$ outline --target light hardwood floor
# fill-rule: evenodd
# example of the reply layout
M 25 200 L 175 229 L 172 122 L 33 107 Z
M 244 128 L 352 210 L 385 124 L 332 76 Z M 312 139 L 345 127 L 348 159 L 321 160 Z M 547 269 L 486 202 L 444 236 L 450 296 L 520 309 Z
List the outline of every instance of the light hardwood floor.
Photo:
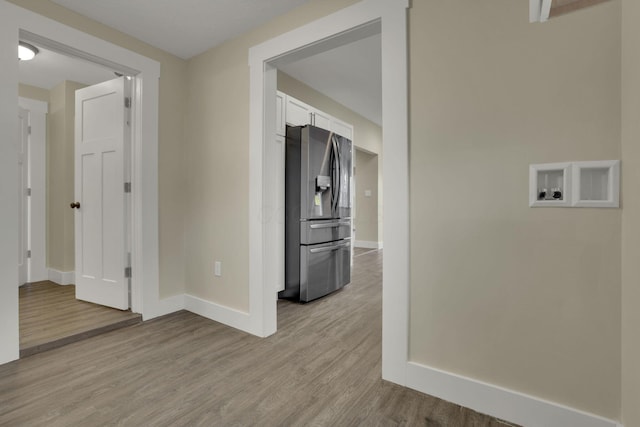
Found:
M 55 348 L 83 339 L 140 322 L 142 316 L 126 311 L 121 311 L 82 301 L 75 300 L 75 285 L 60 286 L 48 281 L 43 281 L 24 285 L 19 288 L 19 294 L 20 356 L 24 357 Z
M 501 422 L 461 407 L 381 380 L 381 252 L 375 251 L 355 256 L 354 282 L 337 293 L 305 305 L 282 301 L 278 303 L 278 332 L 269 338 L 261 339 L 184 311 L 147 322 L 118 330 L 0 366 L 0 426 L 19 426 L 270 426 L 505 426 Z

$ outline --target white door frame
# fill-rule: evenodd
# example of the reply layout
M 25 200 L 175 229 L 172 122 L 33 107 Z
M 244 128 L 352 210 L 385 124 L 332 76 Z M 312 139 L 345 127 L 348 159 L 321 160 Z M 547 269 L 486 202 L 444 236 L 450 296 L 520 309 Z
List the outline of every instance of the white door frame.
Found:
M 97 62 L 137 72 L 134 99 L 133 174 L 132 178 L 133 200 L 133 234 L 132 263 L 134 279 L 131 287 L 136 290 L 132 300 L 133 311 L 142 312 L 144 320 L 174 311 L 173 307 L 159 299 L 158 233 L 158 105 L 160 66 L 158 62 L 7 2 L 0 0 L 0 67 L 3 71 L 3 77 L 0 81 L 0 135 L 6 136 L 0 144 L 0 242 L 0 364 L 17 359 L 19 354 L 18 311 L 17 266 L 17 212 L 18 194 L 14 187 L 17 174 L 17 117 L 15 110 L 18 103 L 18 64 L 16 53 L 20 30 L 36 34 L 67 47 L 76 54 Z
M 31 129 L 29 141 L 29 158 L 28 162 L 29 174 L 29 188 L 31 188 L 31 195 L 29 199 L 28 232 L 28 248 L 31 252 L 28 265 L 28 282 L 35 282 L 45 280 L 49 277 L 46 267 L 46 131 L 46 117 L 48 110 L 47 102 L 19 97 L 19 106 L 29 111 L 29 125 Z
M 276 245 L 263 237 L 274 234 L 278 216 L 269 210 L 268 200 L 271 189 L 262 187 L 272 173 L 273 165 L 265 162 L 269 142 L 275 139 L 275 108 L 277 69 L 273 66 L 278 59 L 305 56 L 329 49 L 331 44 L 344 44 L 343 36 L 356 33 L 373 23 L 381 23 L 382 43 L 383 131 L 384 193 L 384 236 L 385 246 L 383 282 L 382 377 L 405 386 L 407 377 L 409 318 L 409 201 L 407 18 L 408 0 L 365 0 L 251 48 L 249 54 L 250 76 L 250 238 L 249 331 L 260 336 L 269 336 L 277 330 L 276 294 L 272 289 L 268 266 L 265 261 L 266 256 Z

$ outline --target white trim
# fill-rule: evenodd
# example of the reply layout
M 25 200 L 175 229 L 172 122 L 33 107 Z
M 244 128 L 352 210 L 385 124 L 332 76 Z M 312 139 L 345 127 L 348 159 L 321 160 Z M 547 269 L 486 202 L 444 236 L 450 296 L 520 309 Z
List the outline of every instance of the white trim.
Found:
M 156 317 L 154 313 L 163 312 L 164 305 L 159 298 L 159 244 L 158 153 L 159 78 L 160 74 L 159 63 L 153 61 L 154 67 L 150 67 L 135 76 L 132 122 L 134 132 L 132 136 L 132 206 L 133 228 L 131 237 L 132 259 L 132 281 L 131 295 L 132 311 L 142 313 L 144 321 Z
M 549 20 L 552 3 L 552 0 L 529 0 L 529 22 L 532 23 L 541 22 L 545 22 Z
M 182 294 L 177 295 L 158 300 L 149 308 L 145 310 L 145 316 L 150 319 L 169 314 L 185 309 L 185 296 L 186 295 Z
M 355 242 L 354 240 L 354 247 L 358 248 L 375 249 L 381 249 L 382 247 L 382 242 L 368 241 L 360 241 L 356 240 Z
M 408 86 L 407 13 L 408 2 L 393 0 L 384 3 L 386 8 L 382 16 L 383 27 L 382 39 L 383 167 L 384 174 L 383 185 L 383 240 L 387 249 L 383 258 L 383 296 L 382 347 L 382 378 L 402 385 L 406 385 L 407 377 L 406 363 L 408 359 L 409 337 L 409 302 L 410 272 L 409 229 L 409 181 Z
M 19 32 L 20 41 L 28 42 L 66 56 L 80 59 L 84 61 L 100 65 L 108 69 L 119 72 L 125 75 L 132 76 L 138 74 L 139 70 L 91 53 L 86 51 L 80 50 L 68 45 L 32 32 L 25 29 L 21 28 Z
M 59 285 L 67 286 L 65 285 L 71 285 L 75 283 L 75 271 L 69 271 L 65 272 L 54 269 L 48 268 L 48 280 Z
M 193 313 L 246 332 L 253 334 L 253 331 L 250 317 L 248 313 L 224 306 L 187 294 L 184 294 L 184 308 Z
M 382 51 L 383 123 L 384 216 L 385 220 L 384 239 L 389 249 L 383 260 L 383 314 L 382 375 L 384 379 L 404 385 L 406 381 L 406 363 L 408 359 L 409 277 L 409 200 L 407 20 L 408 0 L 365 0 L 251 48 L 249 52 L 250 78 L 250 148 L 249 227 L 250 239 L 249 304 L 250 332 L 260 336 L 267 336 L 274 333 L 277 327 L 276 295 L 267 285 L 272 281 L 264 275 L 268 273 L 265 263 L 265 253 L 276 245 L 263 237 L 272 232 L 277 216 L 266 208 L 268 195 L 263 187 L 272 165 L 265 163 L 265 141 L 272 141 L 275 136 L 275 123 L 265 122 L 265 117 L 273 117 L 268 109 L 275 109 L 275 86 L 276 72 L 269 63 L 303 55 L 312 51 L 316 53 L 340 42 L 341 37 L 353 37 L 360 32 L 371 32 L 372 24 L 381 26 Z
M 0 282 L 0 364 L 19 358 L 18 272 L 16 267 L 18 263 L 18 206 L 19 198 L 16 181 L 18 174 L 17 154 L 18 150 L 18 118 L 17 114 L 18 88 L 18 63 L 15 58 L 15 47 L 18 42 L 18 34 L 15 22 L 15 7 L 3 1 L 0 4 L 0 68 L 4 77 L 0 80 L 0 222 Z
M 530 0 L 529 4 L 530 8 L 529 17 L 529 21 L 532 23 L 537 22 L 541 21 L 540 20 L 542 5 L 542 0 Z
M 552 0 L 543 0 L 542 3 L 540 15 L 540 22 L 544 22 L 548 21 L 550 17 L 550 13 L 552 4 Z
M 621 426 L 617 422 L 575 409 L 504 388 L 412 362 L 408 362 L 408 382 L 407 386 L 419 391 L 472 409 L 476 411 L 514 423 L 529 427 L 565 427 L 569 426 L 592 427 L 616 427 Z
M 57 42 L 81 52 L 85 52 L 116 64 L 140 71 L 136 76 L 136 88 L 134 120 L 138 125 L 134 140 L 134 173 L 132 178 L 133 196 L 133 214 L 135 229 L 133 241 L 132 311 L 142 312 L 144 320 L 152 318 L 166 306 L 159 298 L 158 231 L 158 105 L 160 64 L 156 61 L 17 6 L 4 0 L 0 0 L 0 67 L 3 71 L 3 77 L 0 81 L 0 135 L 6 138 L 17 135 L 17 117 L 15 113 L 18 96 L 18 62 L 15 57 L 19 30 L 25 30 Z M 0 244 L 0 283 L 17 283 L 17 250 L 17 205 L 14 181 L 17 174 L 17 165 L 13 163 L 18 149 L 15 143 L 0 144 L 0 232 L 4 236 Z M 4 363 L 18 358 L 18 305 L 17 286 L 0 287 L 0 328 L 0 363 Z

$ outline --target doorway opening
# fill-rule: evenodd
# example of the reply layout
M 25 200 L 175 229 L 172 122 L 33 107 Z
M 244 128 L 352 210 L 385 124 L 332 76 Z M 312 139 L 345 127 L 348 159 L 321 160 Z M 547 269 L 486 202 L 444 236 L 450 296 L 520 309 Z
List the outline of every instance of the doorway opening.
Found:
M 297 324 L 300 317 L 311 316 L 319 320 L 323 317 L 339 318 L 342 308 L 350 305 L 352 313 L 358 311 L 366 300 L 368 314 L 373 318 L 360 333 L 381 333 L 375 330 L 381 322 L 376 316 L 381 316 L 381 300 L 382 252 L 378 252 L 378 208 L 378 160 L 382 158 L 381 59 L 381 43 L 380 26 L 372 25 L 367 32 L 361 30 L 359 37 L 347 43 L 302 59 L 298 57 L 290 62 L 280 59 L 277 65 L 276 141 L 264 143 L 266 151 L 279 157 L 267 155 L 266 160 L 275 174 L 265 188 L 276 188 L 271 194 L 279 224 L 285 223 L 285 212 L 292 212 L 283 199 L 285 167 L 284 136 L 291 126 L 312 125 L 352 141 L 349 159 L 353 172 L 349 174 L 348 194 L 340 185 L 339 201 L 347 194 L 350 200 L 350 218 L 340 217 L 340 222 L 349 221 L 352 231 L 349 236 L 342 231 L 331 234 L 340 245 L 350 245 L 351 263 L 349 284 L 305 305 L 281 299 L 277 303 L 278 328 L 291 328 L 291 319 Z M 317 261 L 300 264 L 300 287 L 312 295 L 314 283 L 320 290 L 344 283 L 345 270 L 349 263 L 345 248 L 323 255 L 321 266 Z M 283 233 L 283 229 L 279 227 L 274 238 L 280 249 L 268 253 L 267 265 L 281 267 L 276 273 L 279 291 L 284 290 L 285 280 L 291 288 L 292 276 L 298 269 L 283 266 L 298 262 L 284 256 L 283 247 L 288 244 L 296 247 L 286 253 L 294 256 L 299 250 Z M 363 267 L 365 252 L 379 261 L 367 264 L 375 272 Z M 337 247 L 317 245 L 311 251 Z M 322 157 L 309 159 L 309 164 L 320 162 Z M 316 142 L 321 146 L 324 140 Z M 361 250 L 364 244 L 368 250 Z M 302 213 L 307 210 L 301 206 Z M 323 294 L 327 291 L 315 291 Z
M 160 63 L 145 56 L 50 19 L 8 2 L 0 2 L 0 64 L 5 78 L 0 81 L 0 123 L 6 134 L 12 136 L 9 143 L 1 148 L 3 154 L 0 158 L 0 172 L 4 186 L 0 186 L 0 199 L 4 200 L 0 208 L 0 225 L 6 238 L 0 241 L 0 250 L 4 255 L 0 259 L 0 343 L 0 364 L 19 359 L 19 313 L 17 255 L 18 237 L 15 231 L 18 227 L 18 216 L 15 207 L 19 201 L 16 181 L 17 173 L 17 133 L 18 121 L 16 106 L 18 95 L 19 67 L 15 57 L 19 40 L 27 33 L 44 38 L 54 46 L 58 45 L 68 50 L 69 54 L 118 70 L 127 75 L 135 75 L 135 92 L 132 98 L 132 120 L 134 130 L 132 144 L 132 249 L 131 254 L 132 276 L 131 311 L 142 313 L 144 321 L 176 310 L 179 300 L 172 298 L 160 299 L 159 278 L 159 266 L 158 165 L 159 87 Z
M 407 1 L 390 2 L 372 0 L 358 3 L 252 48 L 249 54 L 251 88 L 250 125 L 250 211 L 261 213 L 250 218 L 250 298 L 249 329 L 257 335 L 268 336 L 277 331 L 277 314 L 274 278 L 269 265 L 269 254 L 278 246 L 268 237 L 277 232 L 277 218 L 270 203 L 272 190 L 264 185 L 273 172 L 273 166 L 267 161 L 271 156 L 268 145 L 275 137 L 277 70 L 279 60 L 293 61 L 296 56 L 304 57 L 356 40 L 374 27 L 380 28 L 382 40 L 383 146 L 384 178 L 384 240 L 385 250 L 382 295 L 383 314 L 382 321 L 382 375 L 384 379 L 403 385 L 407 385 L 409 316 L 409 239 L 408 220 L 409 216 L 408 125 L 407 22 Z
M 123 192 L 123 182 L 130 182 L 131 170 L 131 121 L 127 115 L 110 119 L 109 129 L 124 129 L 123 136 L 111 142 L 103 136 L 97 135 L 95 125 L 88 122 L 92 114 L 104 125 L 114 106 L 83 106 L 92 100 L 88 95 L 96 92 L 102 103 L 111 96 L 123 99 L 110 101 L 125 108 L 125 98 L 130 98 L 134 76 L 123 76 L 122 70 L 104 66 L 73 54 L 71 48 L 26 31 L 20 31 L 20 40 L 36 47 L 39 51 L 33 60 L 19 62 L 19 83 L 21 131 L 21 177 L 20 182 L 23 201 L 19 221 L 22 230 L 18 254 L 21 261 L 19 279 L 19 312 L 20 358 L 142 321 L 140 315 L 130 311 L 129 280 L 125 278 L 124 264 L 131 258 L 131 194 Z M 102 271 L 119 267 L 121 277 L 119 304 L 113 308 L 113 279 L 106 283 L 108 291 L 95 291 L 82 282 L 93 264 Z M 100 153 L 78 154 L 78 150 L 92 141 L 76 139 L 91 132 L 98 144 L 108 144 L 108 158 Z M 94 232 L 96 228 L 111 228 L 111 238 L 106 240 Z M 111 208 L 107 216 L 99 205 L 120 206 L 119 213 Z M 93 176 L 93 182 L 103 181 L 97 188 L 81 176 Z M 111 258 L 111 264 L 96 264 L 96 258 L 102 260 Z M 100 158 L 97 164 L 88 162 L 89 157 Z M 97 241 L 99 254 L 89 245 Z M 121 87 L 123 93 L 112 93 L 116 87 Z M 114 227 L 114 218 L 121 218 Z M 86 227 L 93 223 L 93 231 Z M 83 167 L 79 162 L 89 163 Z
M 381 154 L 361 148 L 356 148 L 355 172 L 355 196 L 357 209 L 354 219 L 355 229 L 354 246 L 359 249 L 361 254 L 371 250 L 380 250 L 383 246 L 382 236 L 383 232 L 382 227 L 383 223 L 382 216 L 383 195 L 382 191 L 384 175 L 381 166 Z

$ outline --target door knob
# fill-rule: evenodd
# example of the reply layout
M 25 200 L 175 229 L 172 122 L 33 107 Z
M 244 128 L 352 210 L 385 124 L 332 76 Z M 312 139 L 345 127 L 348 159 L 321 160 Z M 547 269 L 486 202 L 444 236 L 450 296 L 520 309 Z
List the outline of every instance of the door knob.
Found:
M 80 203 L 78 202 L 72 202 L 70 205 L 70 206 L 72 209 L 76 208 L 74 209 L 79 209 L 80 207 Z

